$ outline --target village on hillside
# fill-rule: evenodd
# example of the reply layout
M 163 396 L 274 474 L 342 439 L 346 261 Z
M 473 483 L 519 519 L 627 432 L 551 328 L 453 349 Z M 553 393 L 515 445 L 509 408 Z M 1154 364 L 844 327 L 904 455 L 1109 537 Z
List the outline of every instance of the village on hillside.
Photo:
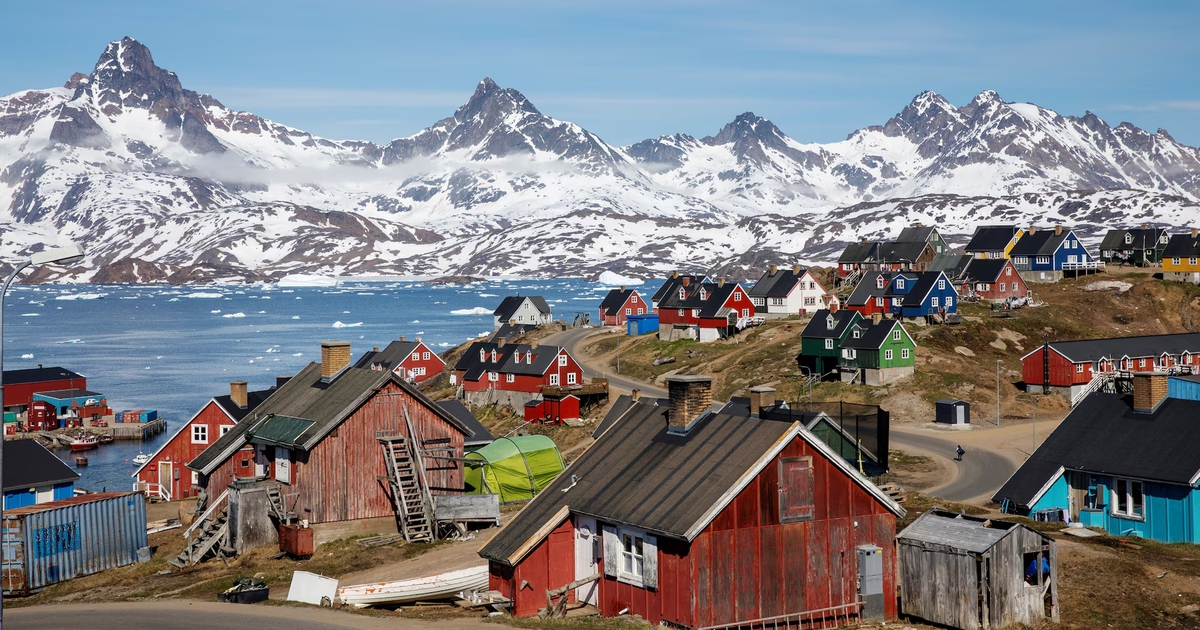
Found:
M 382 348 L 329 339 L 311 349 L 320 359 L 263 387 L 238 379 L 216 392 L 155 451 L 142 458 L 123 492 L 87 493 L 72 487 L 79 475 L 42 445 L 55 434 L 95 440 L 124 426 L 142 434 L 162 424 L 152 410 L 116 412 L 67 365 L 4 372 L 4 597 L 36 603 L 190 596 L 248 603 L 269 599 L 408 615 L 532 618 L 550 630 L 555 617 L 709 630 L 842 627 L 881 623 L 940 628 L 1096 627 L 1155 610 L 1159 620 L 1191 628 L 1200 608 L 1200 352 L 1200 234 L 1145 226 L 1113 229 L 1090 251 L 1069 226 L 981 225 L 963 248 L 951 247 L 934 226 L 915 224 L 891 241 L 851 241 L 830 269 L 779 262 L 746 273 L 752 283 L 685 269 L 639 284 L 610 287 L 586 317 L 565 322 L 540 295 L 504 295 L 493 312 L 492 333 L 441 353 L 407 331 Z

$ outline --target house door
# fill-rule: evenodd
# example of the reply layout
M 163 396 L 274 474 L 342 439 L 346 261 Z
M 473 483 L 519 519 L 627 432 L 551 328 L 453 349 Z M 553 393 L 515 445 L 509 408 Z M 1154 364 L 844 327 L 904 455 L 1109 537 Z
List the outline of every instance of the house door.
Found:
M 576 515 L 574 519 L 575 525 L 575 580 L 583 579 L 600 572 L 596 551 L 600 535 L 597 531 L 596 522 L 594 518 Z M 576 600 L 581 603 L 598 605 L 598 592 L 599 580 L 576 588 Z
M 291 483 L 291 466 L 290 451 L 286 449 L 277 447 L 275 450 L 275 479 L 283 483 Z
M 269 459 L 266 450 L 268 447 L 260 445 L 256 445 L 254 453 L 255 463 L 255 477 L 265 477 L 268 473 Z
M 172 462 L 168 461 L 160 461 L 158 465 L 158 469 L 160 493 L 165 492 L 168 496 L 164 498 L 170 499 L 173 487 L 172 480 Z

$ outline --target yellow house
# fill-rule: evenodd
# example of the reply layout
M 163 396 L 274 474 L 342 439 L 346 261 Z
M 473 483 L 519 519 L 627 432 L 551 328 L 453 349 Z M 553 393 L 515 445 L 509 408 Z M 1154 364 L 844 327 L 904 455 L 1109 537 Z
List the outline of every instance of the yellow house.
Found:
M 1189 234 L 1172 235 L 1163 252 L 1162 262 L 1164 279 L 1200 284 L 1200 230 L 1191 229 Z
M 1003 226 L 979 226 L 965 248 L 965 253 L 977 259 L 1009 259 L 1012 248 L 1025 233 L 1021 228 L 1009 225 Z

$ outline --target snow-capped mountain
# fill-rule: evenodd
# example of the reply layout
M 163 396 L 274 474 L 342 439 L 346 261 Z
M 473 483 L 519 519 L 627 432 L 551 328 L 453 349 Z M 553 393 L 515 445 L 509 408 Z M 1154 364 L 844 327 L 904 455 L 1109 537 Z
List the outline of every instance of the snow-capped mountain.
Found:
M 14 261 L 65 238 L 84 244 L 88 258 L 76 268 L 40 270 L 37 280 L 158 281 L 270 280 L 292 272 L 350 275 L 592 275 L 606 269 L 645 277 L 679 267 L 693 269 L 835 259 L 843 243 L 861 236 L 884 237 L 915 221 L 936 222 L 954 240 L 984 222 L 1066 222 L 1097 239 L 1109 225 L 1141 223 L 1181 226 L 1200 218 L 1200 150 L 1177 143 L 1162 129 L 1152 134 L 1125 123 L 1112 128 L 1092 114 L 1071 118 L 1033 105 L 1006 103 L 990 91 L 957 108 L 935 93 L 924 92 L 884 125 L 855 131 L 843 142 L 807 145 L 788 137 L 770 121 L 746 112 L 712 136 L 699 139 L 677 133 L 617 148 L 577 125 L 543 115 L 524 95 L 486 79 L 453 115 L 412 136 L 385 144 L 330 140 L 244 112 L 233 111 L 212 97 L 185 89 L 176 75 L 155 65 L 148 48 L 127 37 L 108 46 L 89 75 L 77 73 L 60 88 L 23 91 L 0 99 L 0 227 L 4 261 Z

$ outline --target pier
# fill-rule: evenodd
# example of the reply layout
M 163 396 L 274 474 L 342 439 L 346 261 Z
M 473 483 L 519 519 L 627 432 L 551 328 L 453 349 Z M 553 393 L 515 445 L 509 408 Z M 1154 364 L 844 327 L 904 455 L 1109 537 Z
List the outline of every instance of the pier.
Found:
M 6 440 L 23 439 L 37 439 L 48 448 L 69 448 L 72 439 L 81 432 L 90 435 L 94 435 L 98 437 L 111 436 L 113 440 L 127 440 L 146 441 L 166 430 L 166 420 L 160 417 L 154 420 L 143 423 L 110 423 L 106 426 L 86 426 L 79 428 L 60 429 L 53 431 L 44 431 L 24 432 L 5 436 Z

